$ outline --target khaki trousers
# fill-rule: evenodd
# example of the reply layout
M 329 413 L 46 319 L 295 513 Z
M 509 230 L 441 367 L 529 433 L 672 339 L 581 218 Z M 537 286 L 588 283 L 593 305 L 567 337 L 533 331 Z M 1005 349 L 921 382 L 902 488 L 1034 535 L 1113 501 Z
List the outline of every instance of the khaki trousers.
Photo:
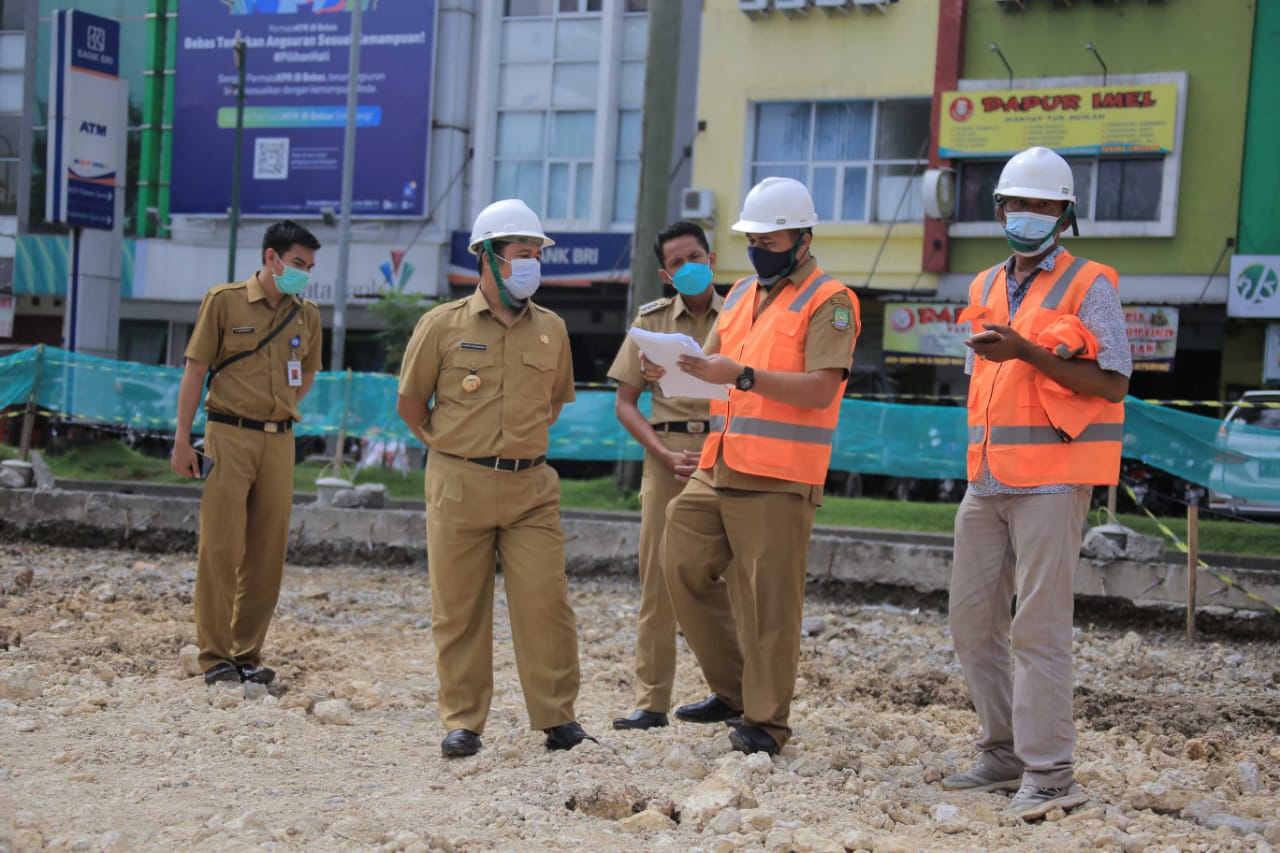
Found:
M 763 727 L 782 747 L 790 737 L 789 715 L 798 664 L 808 545 L 815 509 L 805 498 L 792 494 L 719 489 L 693 479 L 668 506 L 662 566 L 678 621 L 712 691 L 722 700 L 743 711 L 743 724 Z
M 1042 787 L 1059 787 L 1072 783 L 1075 733 L 1072 714 L 1073 674 L 1072 662 L 1073 574 L 1079 561 L 1082 527 L 1089 506 L 1090 490 L 1084 487 L 1068 493 L 977 497 L 967 493 L 956 516 L 954 563 L 949 606 L 952 638 L 983 732 L 978 744 L 987 767 L 1012 773 L 1023 772 L 1025 781 Z M 1016 616 L 1010 612 L 1016 594 Z
M 676 665 L 676 618 L 661 567 L 661 547 L 668 503 L 683 490 L 685 483 L 678 481 L 656 456 L 646 451 L 640 492 L 641 520 L 639 544 L 639 569 L 641 593 L 635 661 L 636 683 L 636 708 L 664 713 L 670 709 Z M 700 451 L 706 435 L 659 432 L 659 438 L 670 451 Z
M 502 565 L 517 668 L 532 729 L 543 730 L 572 721 L 580 677 L 575 617 L 569 605 L 559 504 L 559 477 L 548 464 L 516 472 L 497 471 L 441 453 L 429 453 L 425 482 L 428 565 L 432 599 L 432 633 L 437 652 L 439 716 L 447 730 L 462 728 L 483 733 L 493 693 L 493 604 L 497 562 Z
M 292 501 L 295 445 L 293 432 L 267 433 L 219 423 L 207 424 L 204 449 L 215 463 L 204 485 L 200 511 L 200 529 L 194 609 L 200 665 L 204 670 L 223 662 L 257 666 L 261 663 L 261 650 L 278 599 L 286 553 Z

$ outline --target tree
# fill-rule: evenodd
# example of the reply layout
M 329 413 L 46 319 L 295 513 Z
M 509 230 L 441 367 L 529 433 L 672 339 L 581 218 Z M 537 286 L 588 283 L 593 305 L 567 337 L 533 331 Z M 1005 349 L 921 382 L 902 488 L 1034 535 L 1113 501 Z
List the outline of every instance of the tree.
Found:
M 382 328 L 376 336 L 383 347 L 384 370 L 389 373 L 398 373 L 405 350 L 418 321 L 424 313 L 437 304 L 437 300 L 418 293 L 407 293 L 394 287 L 383 290 L 377 301 L 370 305 L 370 311 L 382 321 Z

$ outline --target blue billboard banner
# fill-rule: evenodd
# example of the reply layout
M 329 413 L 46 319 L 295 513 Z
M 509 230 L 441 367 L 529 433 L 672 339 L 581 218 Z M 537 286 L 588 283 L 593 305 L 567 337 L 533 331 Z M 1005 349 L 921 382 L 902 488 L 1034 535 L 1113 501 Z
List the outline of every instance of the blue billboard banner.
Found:
M 238 32 L 245 43 L 246 75 L 240 213 L 249 216 L 319 216 L 325 208 L 339 209 L 348 75 L 352 0 L 184 0 L 179 10 L 175 83 L 171 213 L 224 216 L 229 210 L 233 167 L 237 74 L 232 50 Z M 352 214 L 361 217 L 420 217 L 424 215 L 436 7 L 436 0 L 365 0 L 361 23 L 360 79 Z
M 615 282 L 623 284 L 630 282 L 632 234 L 611 232 L 553 232 L 548 235 L 555 241 L 555 245 L 542 249 L 542 283 L 563 286 L 587 286 L 596 282 Z M 468 250 L 470 235 L 468 231 L 456 231 L 452 234 L 448 279 L 451 284 L 464 285 L 478 283 L 476 258 Z
M 74 10 L 59 10 L 54 14 L 50 78 L 50 140 L 47 157 L 46 221 L 110 231 L 116 226 L 117 187 L 124 183 L 127 85 L 119 76 L 120 25 L 117 21 Z

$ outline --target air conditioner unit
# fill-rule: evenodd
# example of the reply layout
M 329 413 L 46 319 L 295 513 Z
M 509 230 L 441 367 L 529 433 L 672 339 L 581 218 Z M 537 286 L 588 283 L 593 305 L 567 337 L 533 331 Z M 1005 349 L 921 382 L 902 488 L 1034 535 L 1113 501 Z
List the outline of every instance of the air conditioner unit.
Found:
M 738 0 L 738 7 L 740 11 L 752 18 L 762 18 L 768 15 L 770 8 L 770 0 Z
M 715 208 L 713 191 L 709 189 L 700 189 L 688 188 L 682 191 L 681 202 L 681 218 L 697 221 L 715 220 Z
M 860 9 L 865 13 L 869 13 L 873 8 L 881 12 L 887 12 L 887 6 L 898 1 L 896 0 L 852 0 L 852 4 Z
M 821 8 L 830 15 L 838 11 L 844 14 L 848 14 L 849 8 L 852 0 L 813 0 L 816 7 Z
M 773 7 L 788 17 L 800 16 L 804 16 L 808 14 L 808 8 L 810 0 L 773 0 Z

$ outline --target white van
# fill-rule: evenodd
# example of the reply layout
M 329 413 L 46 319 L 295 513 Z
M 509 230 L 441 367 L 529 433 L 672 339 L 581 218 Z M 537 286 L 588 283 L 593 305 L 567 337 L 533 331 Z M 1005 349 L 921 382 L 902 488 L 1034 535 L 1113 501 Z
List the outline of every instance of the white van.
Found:
M 1234 497 L 1231 492 L 1245 490 L 1255 494 L 1258 488 L 1273 490 L 1280 497 L 1280 391 L 1247 391 L 1228 413 L 1218 434 L 1210 484 L 1209 508 L 1217 512 L 1250 516 L 1280 518 L 1280 500 L 1274 502 Z M 1257 428 L 1268 430 L 1273 434 L 1259 432 Z M 1256 429 L 1242 430 L 1242 424 Z

